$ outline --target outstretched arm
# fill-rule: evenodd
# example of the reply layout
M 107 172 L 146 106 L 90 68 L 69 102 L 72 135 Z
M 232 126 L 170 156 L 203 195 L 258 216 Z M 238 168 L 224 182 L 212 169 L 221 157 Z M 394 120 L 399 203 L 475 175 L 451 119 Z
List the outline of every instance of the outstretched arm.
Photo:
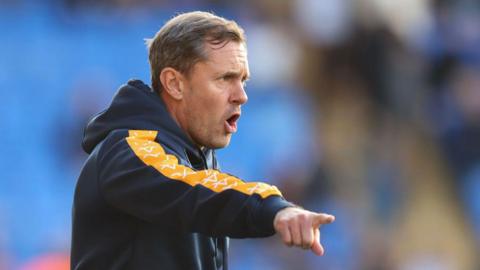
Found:
M 214 236 L 227 236 L 240 238 L 247 237 L 263 237 L 272 235 L 276 232 L 273 227 L 273 220 L 278 211 L 293 205 L 284 199 L 277 188 L 261 182 L 245 182 L 238 178 L 215 170 L 204 170 L 198 171 L 184 165 L 180 164 L 176 156 L 165 152 L 162 145 L 155 141 L 158 131 L 145 131 L 131 130 L 126 134 L 116 134 L 106 141 L 99 153 L 98 165 L 100 173 L 98 180 L 98 186 L 106 202 L 122 212 L 155 224 L 177 230 L 196 232 Z

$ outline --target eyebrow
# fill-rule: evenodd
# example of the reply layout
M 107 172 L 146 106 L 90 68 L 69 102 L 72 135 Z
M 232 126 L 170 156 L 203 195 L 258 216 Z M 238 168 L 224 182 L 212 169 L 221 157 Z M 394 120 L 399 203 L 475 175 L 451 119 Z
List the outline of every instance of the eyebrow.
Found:
M 226 71 L 228 72 L 221 73 L 220 77 L 241 77 L 242 73 L 243 72 L 231 71 Z M 250 79 L 250 74 L 248 73 L 244 75 L 246 76 L 242 76 L 242 81 L 246 81 Z

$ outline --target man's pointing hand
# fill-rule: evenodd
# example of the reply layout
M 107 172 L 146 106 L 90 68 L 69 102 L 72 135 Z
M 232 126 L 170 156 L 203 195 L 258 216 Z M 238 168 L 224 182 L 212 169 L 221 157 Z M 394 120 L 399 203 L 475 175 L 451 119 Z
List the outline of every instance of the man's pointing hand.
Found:
M 332 215 L 317 213 L 294 207 L 289 207 L 279 211 L 274 218 L 274 229 L 280 236 L 285 244 L 289 246 L 296 246 L 305 249 L 311 249 L 316 254 L 320 256 L 324 255 L 324 249 L 320 242 L 320 232 L 319 227 L 324 224 L 332 223 L 336 218 Z

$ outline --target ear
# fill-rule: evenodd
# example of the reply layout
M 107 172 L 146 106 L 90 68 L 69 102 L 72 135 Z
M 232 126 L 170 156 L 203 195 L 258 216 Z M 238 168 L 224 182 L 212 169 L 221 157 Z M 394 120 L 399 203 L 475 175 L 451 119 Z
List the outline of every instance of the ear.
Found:
M 181 100 L 183 98 L 184 90 L 183 92 L 184 84 L 184 78 L 182 74 L 173 68 L 169 67 L 165 67 L 161 72 L 159 76 L 160 76 L 160 80 L 164 91 L 170 95 L 173 99 L 177 100 Z

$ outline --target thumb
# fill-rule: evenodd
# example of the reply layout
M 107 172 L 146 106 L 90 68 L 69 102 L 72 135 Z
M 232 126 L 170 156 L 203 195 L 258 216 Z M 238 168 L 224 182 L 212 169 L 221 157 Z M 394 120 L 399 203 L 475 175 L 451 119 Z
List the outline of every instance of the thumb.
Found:
M 326 214 L 316 214 L 316 216 L 315 216 L 312 224 L 314 228 L 318 228 L 320 225 L 324 224 L 328 224 L 332 223 L 335 219 L 336 218 L 332 215 Z
M 323 247 L 320 243 L 320 232 L 318 228 L 314 230 L 314 240 L 313 244 L 311 248 L 312 252 L 319 256 L 323 256 L 324 252 L 324 248 Z

